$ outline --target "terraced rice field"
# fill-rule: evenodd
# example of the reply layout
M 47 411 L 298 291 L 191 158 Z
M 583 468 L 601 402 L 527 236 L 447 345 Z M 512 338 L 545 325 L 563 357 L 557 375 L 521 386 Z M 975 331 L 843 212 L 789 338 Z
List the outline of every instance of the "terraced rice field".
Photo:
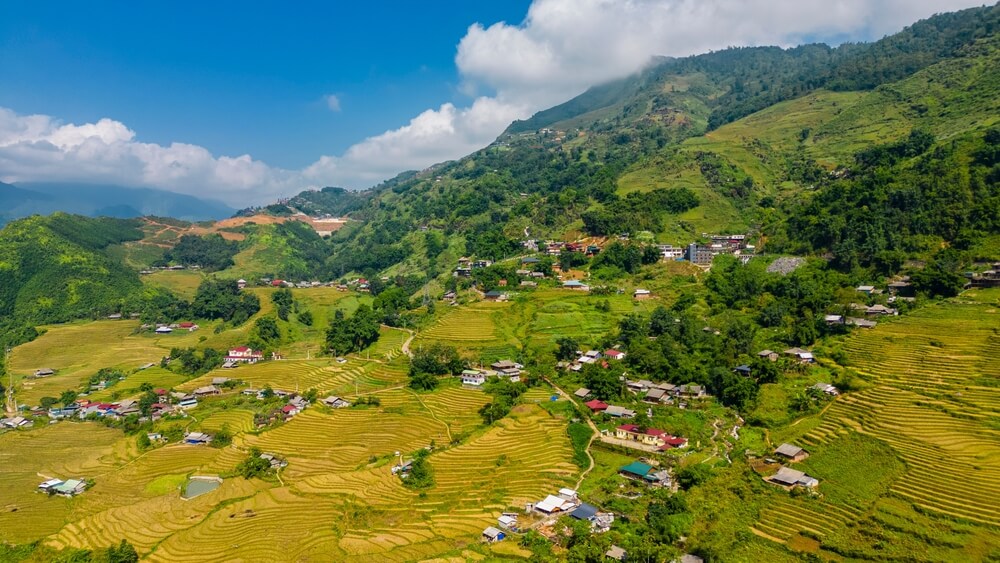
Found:
M 180 335 L 150 336 L 140 336 L 133 333 L 140 323 L 133 321 L 99 321 L 82 324 L 57 325 L 46 327 L 47 332 L 36 340 L 14 348 L 10 356 L 10 368 L 15 375 L 26 376 L 43 367 L 57 370 L 56 375 L 38 379 L 22 379 L 18 395 L 18 402 L 35 405 L 42 396 L 57 396 L 66 389 L 77 389 L 84 381 L 103 367 L 119 367 L 125 370 L 132 370 L 143 364 L 158 361 L 183 339 Z
M 456 387 L 447 387 L 432 393 L 416 393 L 409 390 L 391 390 L 378 394 L 382 407 L 409 414 L 421 416 L 429 416 L 444 423 L 452 437 L 472 429 L 481 424 L 481 418 L 478 414 L 479 409 L 490 401 L 490 397 L 481 391 Z
M 178 389 L 188 391 L 209 384 L 214 377 L 227 377 L 241 380 L 253 387 L 259 389 L 269 385 L 274 389 L 293 391 L 297 389 L 301 392 L 314 388 L 322 394 L 332 393 L 344 395 L 369 392 L 386 387 L 400 385 L 406 380 L 406 358 L 397 356 L 392 362 L 384 362 L 351 358 L 346 364 L 338 364 L 329 359 L 317 360 L 291 360 L 269 361 L 251 365 L 244 365 L 234 369 L 220 369 L 180 385 Z
M 850 506 L 847 502 L 817 503 L 789 499 L 763 513 L 757 528 L 783 540 L 802 529 L 822 538 L 834 533 L 845 534 L 844 524 L 878 516 L 886 503 L 896 503 L 908 509 L 910 518 L 945 517 L 940 522 L 966 522 L 1000 543 L 1000 498 L 996 494 L 1000 476 L 1000 387 L 1000 315 L 994 305 L 960 298 L 942 304 L 930 306 L 870 331 L 858 331 L 843 340 L 852 367 L 873 385 L 862 391 L 842 395 L 823 414 L 820 421 L 796 441 L 816 453 L 855 433 L 880 440 L 906 467 L 888 484 L 886 494 L 872 507 Z
M 489 397 L 480 391 L 448 386 L 433 392 L 417 394 L 405 389 L 380 390 L 381 407 L 333 410 L 312 407 L 279 427 L 259 435 L 245 434 L 251 419 L 250 411 L 220 411 L 192 424 L 209 431 L 227 423 L 238 435 L 233 446 L 222 449 L 175 444 L 138 454 L 134 439 L 98 425 L 62 423 L 46 428 L 0 435 L 0 452 L 34 453 L 36 446 L 43 454 L 1 458 L 5 471 L 0 474 L 0 490 L 5 508 L 19 508 L 0 512 L 0 540 L 23 542 L 41 539 L 54 548 L 96 548 L 127 539 L 150 561 L 271 560 L 406 561 L 427 559 L 477 541 L 480 532 L 503 510 L 536 499 L 573 481 L 579 470 L 571 461 L 572 453 L 563 421 L 532 405 L 523 405 L 496 426 L 483 430 L 477 412 Z M 227 478 L 220 488 L 191 500 L 180 499 L 179 487 L 190 474 L 230 474 L 251 445 L 286 456 L 289 462 L 280 483 Z M 423 495 L 406 488 L 390 471 L 394 451 L 411 452 L 434 442 L 438 448 L 430 457 L 437 484 Z M 81 476 L 94 479 L 95 486 L 74 499 L 51 498 L 32 492 L 44 475 L 63 477 Z M 404 366 L 403 358 L 388 364 L 369 363 L 365 366 Z M 452 437 L 466 435 L 464 443 L 450 447 Z
M 140 394 L 139 387 L 145 383 L 149 383 L 155 388 L 169 389 L 186 381 L 188 376 L 172 372 L 157 366 L 131 374 L 123 381 L 104 390 L 90 393 L 89 398 L 96 401 L 110 400 L 116 393 L 119 398 L 123 398 Z
M 253 427 L 254 412 L 248 410 L 234 409 L 229 409 L 213 413 L 207 418 L 200 422 L 199 427 L 201 430 L 209 433 L 216 432 L 227 425 L 229 429 L 232 433 L 252 431 Z
M 73 511 L 74 503 L 68 499 L 36 493 L 36 486 L 47 478 L 90 478 L 108 471 L 129 454 L 129 449 L 120 433 L 97 424 L 70 424 L 62 423 L 25 432 L 10 432 L 0 435 L 0 540 L 16 543 L 30 541 L 57 531 Z
M 321 473 L 353 470 L 368 463 L 371 456 L 391 455 L 395 451 L 412 451 L 427 445 L 433 440 L 439 443 L 448 443 L 447 425 L 428 416 L 415 417 L 397 412 L 380 412 L 374 409 L 339 409 L 329 414 L 316 409 L 308 409 L 277 429 L 258 436 L 247 437 L 247 445 L 282 454 L 290 461 L 286 472 L 291 478 Z
M 447 312 L 432 326 L 422 331 L 415 341 L 413 346 L 417 347 L 421 342 L 442 342 L 461 347 L 466 346 L 474 347 L 495 341 L 499 335 L 496 323 L 501 322 L 504 312 L 509 309 L 511 305 L 507 303 L 493 303 L 481 302 L 465 306 L 449 308 Z

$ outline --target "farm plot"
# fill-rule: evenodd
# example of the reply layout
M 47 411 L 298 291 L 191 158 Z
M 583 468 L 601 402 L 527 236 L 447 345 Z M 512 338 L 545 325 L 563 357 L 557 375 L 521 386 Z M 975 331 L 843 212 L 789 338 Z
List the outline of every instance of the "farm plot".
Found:
M 246 432 L 253 429 L 254 414 L 253 411 L 238 409 L 228 409 L 213 413 L 199 424 L 200 430 L 211 433 L 216 432 L 227 426 L 231 433 L 241 432 Z
M 74 510 L 75 500 L 49 496 L 34 492 L 39 483 L 48 478 L 90 478 L 110 470 L 127 454 L 128 447 L 124 442 L 121 433 L 96 424 L 79 424 L 62 423 L 28 431 L 10 432 L 0 435 L 0 541 L 19 543 L 33 541 L 58 530 Z
M 569 483 L 578 469 L 571 461 L 571 451 L 563 422 L 532 406 L 521 406 L 510 417 L 468 443 L 431 455 L 437 484 L 422 496 L 404 487 L 386 464 L 372 468 L 338 470 L 333 468 L 310 475 L 296 475 L 292 470 L 296 465 L 339 454 L 317 448 L 307 451 L 309 460 L 292 458 L 285 477 L 290 486 L 268 489 L 225 506 L 192 527 L 177 532 L 160 542 L 147 557 L 153 561 L 190 561 L 218 558 L 259 561 L 268 560 L 406 561 L 426 559 L 476 541 L 483 527 L 496 520 L 496 512 L 529 499 L 536 499 Z M 381 440 L 381 434 L 397 432 L 383 423 L 358 430 L 363 440 Z M 324 433 L 311 432 L 312 441 L 323 440 Z M 268 433 L 275 436 L 295 422 Z M 308 420 L 309 410 L 295 420 Z M 353 434 L 335 431 L 342 439 Z M 300 450 L 303 444 L 292 444 L 289 448 Z M 289 435 L 275 437 L 287 442 Z
M 532 335 L 545 339 L 547 344 L 553 344 L 557 337 L 568 336 L 587 342 L 596 335 L 605 334 L 615 325 L 620 317 L 634 310 L 634 305 L 629 297 L 616 295 L 604 297 L 575 294 L 569 294 L 565 291 L 539 292 L 537 302 L 539 306 L 533 313 L 528 330 Z M 605 301 L 611 306 L 611 310 L 607 312 L 597 310 L 597 304 Z
M 996 425 L 1000 395 L 995 386 L 982 384 L 1000 378 L 1000 339 L 995 331 L 999 320 L 987 304 L 958 299 L 920 309 L 909 316 L 845 337 L 843 345 L 852 367 L 873 385 L 867 389 L 839 396 L 815 423 L 799 425 L 803 430 L 790 429 L 789 441 L 796 441 L 814 453 L 802 468 L 820 478 L 825 506 L 811 515 L 804 513 L 802 506 L 776 507 L 762 513 L 759 529 L 783 539 L 800 529 L 818 536 L 861 541 L 851 530 L 839 528 L 839 523 L 856 522 L 879 513 L 883 506 L 893 502 L 895 518 L 938 522 L 939 527 L 954 521 L 980 531 L 974 534 L 1000 546 L 1000 499 L 994 494 L 996 482 L 1000 482 L 1000 430 Z M 837 446 L 855 435 L 886 445 L 879 455 Z M 822 466 L 812 467 L 826 453 L 840 450 L 841 472 L 829 472 L 825 486 Z M 851 496 L 875 482 L 886 489 L 861 502 Z M 861 468 L 868 474 L 854 474 L 849 483 L 838 483 L 838 479 Z M 886 460 L 899 459 L 904 465 L 899 469 L 887 469 Z M 875 532 L 864 540 L 869 550 L 877 540 Z
M 103 390 L 93 392 L 89 394 L 89 400 L 102 401 L 112 399 L 113 397 L 124 398 L 140 394 L 140 386 L 147 383 L 156 388 L 170 389 L 186 381 L 188 376 L 157 367 L 153 367 L 148 369 L 136 372 L 127 376 L 125 380 Z
M 416 393 L 406 390 L 393 390 L 377 394 L 383 407 L 394 411 L 401 410 L 407 414 L 419 414 L 427 415 L 446 424 L 451 436 L 473 429 L 482 422 L 478 412 L 481 407 L 490 401 L 490 397 L 481 391 L 452 387 L 448 387 L 431 393 Z
M 161 270 L 141 277 L 143 283 L 152 286 L 162 287 L 171 291 L 185 299 L 190 300 L 194 298 L 196 294 L 198 286 L 205 280 L 205 276 L 199 271 L 187 270 L 172 271 L 168 270 Z
M 439 443 L 447 443 L 447 425 L 428 416 L 417 417 L 395 412 L 380 412 L 374 409 L 340 409 L 328 414 L 315 409 L 308 409 L 277 429 L 258 436 L 247 436 L 247 445 L 278 453 L 288 458 L 289 466 L 285 472 L 292 478 L 325 472 L 348 471 L 367 464 L 372 456 L 392 455 L 396 451 L 412 451 L 427 445 L 433 440 Z
M 417 338 L 415 345 L 425 341 L 430 342 L 437 341 L 459 346 L 467 343 L 473 345 L 495 341 L 498 336 L 496 324 L 498 320 L 497 315 L 509 308 L 508 304 L 475 303 L 467 306 L 450 308 L 434 325 L 422 331 Z
M 473 441 L 431 456 L 431 464 L 435 472 L 436 485 L 411 505 L 408 525 L 383 526 L 375 525 L 349 529 L 339 544 L 346 553 L 365 554 L 393 560 L 404 560 L 412 557 L 411 553 L 428 554 L 440 551 L 440 537 L 458 541 L 475 538 L 506 507 L 539 498 L 568 484 L 579 469 L 571 462 L 571 450 L 563 421 L 552 417 L 537 407 L 527 405 L 516 408 L 512 416 Z M 386 509 L 386 519 L 403 521 L 408 516 Z M 432 543 L 425 549 L 420 549 L 424 542 Z M 393 497 L 382 499 L 388 505 Z
M 158 338 L 133 334 L 139 323 L 131 321 L 99 321 L 82 324 L 70 324 L 45 327 L 47 332 L 35 340 L 14 348 L 10 356 L 10 368 L 14 374 L 21 376 L 18 401 L 30 405 L 38 404 L 40 398 L 46 396 L 58 397 L 62 391 L 79 388 L 84 381 L 103 367 L 117 367 L 130 371 L 145 363 L 155 362 L 168 353 L 171 345 L 166 337 Z M 38 379 L 24 378 L 42 367 L 56 369 L 56 375 Z

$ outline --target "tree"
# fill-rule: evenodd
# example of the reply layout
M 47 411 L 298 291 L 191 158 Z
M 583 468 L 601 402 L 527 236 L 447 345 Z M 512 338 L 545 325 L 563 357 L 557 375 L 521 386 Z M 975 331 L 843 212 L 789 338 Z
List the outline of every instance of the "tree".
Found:
M 264 343 L 269 346 L 272 346 L 281 340 L 281 334 L 277 323 L 275 319 L 269 316 L 259 318 L 255 321 L 254 328 L 255 335 Z
M 71 390 L 67 390 L 62 392 L 59 398 L 59 402 L 65 406 L 67 406 L 75 402 L 77 398 L 78 394 L 76 391 Z
M 656 263 L 660 260 L 661 256 L 659 250 L 656 246 L 648 245 L 643 247 L 641 259 L 642 264 L 652 264 Z
M 308 310 L 304 310 L 297 315 L 297 318 L 300 323 L 306 326 L 313 326 L 314 318 L 312 312 Z
M 221 319 L 238 325 L 243 323 L 260 310 L 260 302 L 258 297 L 251 292 L 240 291 L 235 280 L 226 280 L 206 279 L 199 286 L 191 306 L 191 311 L 197 318 L 214 319 Z
M 186 265 L 198 265 L 207 270 L 222 270 L 234 264 L 233 258 L 238 251 L 238 243 L 234 241 L 230 242 L 224 239 L 218 234 L 211 234 L 203 237 L 192 235 L 183 235 L 175 246 L 164 255 L 164 262 L 174 262 Z
M 58 402 L 58 398 L 46 396 L 40 399 L 39 403 L 42 408 L 47 410 L 49 409 Z
M 293 296 L 291 290 L 287 288 L 281 288 L 272 293 L 271 298 L 272 302 L 275 304 L 278 318 L 286 322 L 293 307 Z
M 712 475 L 712 469 L 708 464 L 697 463 L 683 467 L 677 471 L 676 475 L 677 481 L 681 489 L 688 490 L 707 481 Z
M 425 449 L 420 449 L 415 454 L 407 477 L 403 480 L 403 484 L 408 488 L 421 489 L 427 489 L 434 485 L 434 478 L 433 469 L 428 462 L 429 451 Z
M 950 297 L 958 294 L 967 282 L 960 272 L 963 264 L 959 254 L 956 250 L 948 248 L 937 252 L 924 268 L 913 273 L 911 277 L 916 290 L 925 292 L 932 296 L 937 295 L 944 297 Z
M 436 376 L 454 374 L 465 368 L 464 363 L 455 348 L 438 343 L 422 346 L 415 351 L 411 359 L 409 373 L 411 379 L 410 386 L 417 389 L 430 389 L 436 387 Z
M 557 349 L 556 352 L 556 358 L 561 361 L 568 361 L 576 358 L 579 348 L 579 344 L 574 338 L 562 336 L 556 340 Z
M 245 479 L 260 478 L 266 476 L 271 469 L 271 465 L 269 461 L 260 457 L 263 451 L 256 447 L 251 447 L 246 458 L 239 463 L 236 468 L 236 472 Z
M 140 560 L 135 547 L 125 540 L 123 538 L 118 546 L 112 546 L 107 549 L 107 563 L 136 563 Z
M 232 433 L 228 423 L 224 423 L 220 429 L 215 434 L 212 438 L 211 445 L 216 448 L 223 448 L 229 446 L 232 442 Z
M 380 334 L 380 326 L 376 312 L 369 305 L 363 304 L 357 310 L 353 316 L 349 318 L 334 319 L 326 333 L 326 341 L 328 349 L 333 353 L 339 355 L 359 351 L 377 341 Z
M 581 375 L 585 385 L 597 398 L 605 401 L 617 399 L 622 397 L 624 385 L 620 378 L 621 374 L 617 371 L 604 368 L 597 364 L 585 364 L 581 371 Z

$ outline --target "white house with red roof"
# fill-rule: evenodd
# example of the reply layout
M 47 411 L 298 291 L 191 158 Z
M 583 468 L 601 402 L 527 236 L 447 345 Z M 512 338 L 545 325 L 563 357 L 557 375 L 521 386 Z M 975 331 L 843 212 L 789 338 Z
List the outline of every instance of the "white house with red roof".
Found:
M 245 346 L 241 346 L 229 350 L 225 360 L 235 362 L 255 363 L 263 358 L 263 353 L 260 351 L 256 351 L 251 348 Z
M 613 360 L 621 360 L 625 358 L 626 354 L 622 352 L 615 349 L 609 349 L 604 352 L 604 357 Z
M 615 437 L 619 439 L 626 440 L 636 441 L 646 445 L 654 446 L 658 447 L 662 450 L 674 448 L 683 447 L 687 445 L 687 440 L 682 438 L 671 435 L 661 430 L 650 428 L 643 430 L 637 425 L 633 424 L 620 425 L 616 428 Z

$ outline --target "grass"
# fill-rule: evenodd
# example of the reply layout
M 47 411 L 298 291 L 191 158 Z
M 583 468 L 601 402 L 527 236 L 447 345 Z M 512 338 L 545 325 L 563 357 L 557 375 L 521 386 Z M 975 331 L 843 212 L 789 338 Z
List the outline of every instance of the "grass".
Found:
M 173 292 L 183 298 L 189 300 L 193 299 L 200 283 L 206 279 L 205 275 L 199 271 L 187 270 L 161 270 L 141 277 L 143 283 L 152 286 L 163 287 Z

